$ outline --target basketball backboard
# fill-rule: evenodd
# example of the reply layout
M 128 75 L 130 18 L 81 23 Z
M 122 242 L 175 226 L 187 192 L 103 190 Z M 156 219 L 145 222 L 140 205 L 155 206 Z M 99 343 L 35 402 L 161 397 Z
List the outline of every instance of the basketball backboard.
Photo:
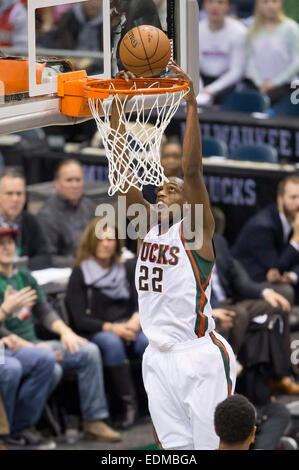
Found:
M 27 10 L 27 19 L 28 23 L 27 36 L 20 45 L 12 37 L 10 46 L 0 45 L 0 49 L 7 57 L 0 57 L 0 135 L 50 125 L 65 125 L 78 123 L 90 118 L 73 118 L 62 115 L 59 111 L 59 99 L 57 95 L 57 74 L 69 71 L 86 69 L 90 77 L 111 78 L 122 67 L 118 52 L 120 42 L 125 33 L 136 25 L 151 24 L 164 30 L 173 43 L 173 59 L 193 77 L 196 92 L 199 82 L 198 9 L 197 0 L 74 0 L 70 2 L 63 0 L 21 0 Z

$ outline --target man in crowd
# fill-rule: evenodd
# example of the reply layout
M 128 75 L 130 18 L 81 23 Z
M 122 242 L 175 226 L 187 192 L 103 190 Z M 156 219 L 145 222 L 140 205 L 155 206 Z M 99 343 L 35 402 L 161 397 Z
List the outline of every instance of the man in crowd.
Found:
M 8 226 L 12 229 L 18 231 L 18 235 L 16 241 L 16 256 L 27 256 L 29 260 L 28 265 L 31 270 L 36 270 L 49 267 L 50 261 L 49 252 L 46 240 L 40 224 L 36 217 L 24 210 L 26 199 L 26 185 L 24 176 L 22 172 L 12 167 L 6 167 L 1 171 L 0 178 L 0 226 Z
M 290 336 L 288 316 L 291 308 L 290 303 L 281 295 L 270 288 L 266 288 L 262 283 L 257 283 L 250 279 L 248 275 L 241 265 L 233 259 L 225 239 L 220 234 L 214 234 L 214 240 L 216 255 L 216 264 L 213 271 L 211 279 L 212 292 L 211 295 L 211 303 L 213 310 L 213 314 L 223 328 L 230 329 L 229 334 L 229 342 L 237 356 L 245 338 L 247 327 L 254 317 L 263 315 L 267 315 L 273 317 L 279 315 L 283 321 L 283 348 L 289 358 L 290 348 Z M 275 385 L 279 389 L 288 394 L 299 394 L 299 386 L 289 375 L 281 378 Z M 290 374 L 291 372 L 291 367 L 289 363 Z
M 55 267 L 71 267 L 74 261 L 77 247 L 82 234 L 86 226 L 95 215 L 95 204 L 89 199 L 83 195 L 83 170 L 81 164 L 75 160 L 63 160 L 57 168 L 54 181 L 56 190 L 56 194 L 50 197 L 38 213 L 38 218 L 42 226 L 48 242 L 51 258 L 51 265 Z
M 297 298 L 299 293 L 298 287 L 299 275 L 299 175 L 290 175 L 282 180 L 278 185 L 277 198 L 277 202 L 265 208 L 249 219 L 242 229 L 232 251 L 233 255 L 244 267 L 252 279 L 258 282 L 266 281 L 272 284 L 276 290 L 279 284 L 285 286 L 292 286 L 296 292 Z
M 13 47 L 20 47 L 24 48 L 27 44 L 28 35 L 27 30 L 27 12 L 23 1 L 9 0 L 0 0 L 0 46 Z
M 244 71 L 245 61 L 245 44 L 246 28 L 238 21 L 228 16 L 231 5 L 231 0 L 204 0 L 203 5 L 207 13 L 207 17 L 200 21 L 199 31 L 200 59 L 200 71 L 203 87 L 197 99 L 199 104 L 208 104 L 212 102 L 219 103 L 232 91 L 237 83 L 242 77 Z
M 32 349 L 47 348 L 50 352 L 54 351 L 58 362 L 55 363 L 53 379 L 50 388 L 50 392 L 54 389 L 61 377 L 63 371 L 70 369 L 76 370 L 78 377 L 78 383 L 81 409 L 83 418 L 83 428 L 87 436 L 100 441 L 113 442 L 120 440 L 120 435 L 111 429 L 104 421 L 108 416 L 108 411 L 104 389 L 102 363 L 99 349 L 93 344 L 75 334 L 60 318 L 45 299 L 43 293 L 36 281 L 26 268 L 14 269 L 13 261 L 15 254 L 15 240 L 17 232 L 8 228 L 2 228 L 0 232 L 0 300 L 2 319 L 1 334 L 7 336 L 13 333 L 25 348 L 20 350 L 20 354 L 30 354 Z M 48 330 L 58 335 L 61 340 L 42 341 L 37 338 L 35 327 L 35 323 L 39 323 Z M 26 350 L 27 346 L 30 350 Z

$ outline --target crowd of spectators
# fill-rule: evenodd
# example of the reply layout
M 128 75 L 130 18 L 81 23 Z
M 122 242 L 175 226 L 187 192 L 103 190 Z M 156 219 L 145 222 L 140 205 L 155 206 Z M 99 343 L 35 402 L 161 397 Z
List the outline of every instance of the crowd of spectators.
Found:
M 68 371 L 73 369 L 77 374 L 82 429 L 87 437 L 101 441 L 116 442 L 123 438 L 118 431 L 134 425 L 138 416 L 138 398 L 129 362 L 136 360 L 139 365 L 148 340 L 141 330 L 134 279 L 136 252 L 130 260 L 123 260 L 120 240 L 113 238 L 114 228 L 107 225 L 99 232 L 96 228 L 101 219 L 95 217 L 95 203 L 83 194 L 84 186 L 83 168 L 78 161 L 65 159 L 57 166 L 53 183 L 56 192 L 48 198 L 35 216 L 26 210 L 26 182 L 23 173 L 12 167 L 4 167 L 0 177 L 0 336 L 6 362 L 0 366 L 0 436 L 6 445 L 18 448 L 54 448 L 55 442 L 43 439 L 33 428 L 39 421 L 45 406 L 54 395 L 59 383 L 67 378 Z M 276 449 L 290 421 L 290 413 L 283 403 L 273 403 L 273 394 L 278 391 L 291 395 L 299 395 L 296 373 L 290 361 L 290 336 L 289 315 L 299 299 L 299 176 L 291 176 L 280 183 L 276 201 L 247 222 L 231 250 L 221 231 L 214 236 L 217 258 L 211 281 L 211 302 L 217 330 L 229 340 L 239 364 L 238 390 L 250 399 L 254 407 L 239 397 L 216 410 L 216 432 L 221 437 L 220 449 L 241 443 L 246 449 L 255 439 L 255 425 L 260 417 L 257 448 Z M 281 0 L 257 0 L 255 9 L 245 18 L 236 16 L 238 11 L 230 0 L 202 0 L 201 4 L 200 57 L 202 87 L 198 100 L 200 104 L 219 103 L 238 86 L 254 88 L 268 95 L 273 104 L 289 93 L 290 83 L 299 73 L 299 25 L 284 15 Z M 91 51 L 102 51 L 101 4 L 100 0 L 88 0 L 82 4 L 43 8 L 38 11 L 38 44 L 44 47 Z M 114 0 L 111 11 L 114 39 L 115 69 L 120 66 L 116 52 L 120 37 L 137 21 L 161 27 L 165 2 L 157 0 L 142 2 L 122 2 Z M 0 0 L 0 46 L 23 47 L 26 43 L 26 1 Z M 51 267 L 72 269 L 64 297 L 68 320 L 63 321 L 59 306 L 50 302 L 31 272 Z M 167 176 L 182 176 L 180 140 L 175 136 L 162 145 L 161 160 Z M 109 391 L 105 386 L 104 371 L 122 408 L 116 420 L 109 420 Z M 234 406 L 244 409 L 248 419 L 245 431 L 236 414 L 237 429 L 227 427 L 226 413 L 236 412 Z M 55 339 L 40 339 L 36 325 L 42 325 Z M 154 203 L 156 195 L 147 188 L 147 199 Z M 26 257 L 27 267 L 21 267 L 17 262 Z M 98 71 L 99 64 L 91 64 L 89 71 Z M 261 340 L 267 350 L 257 347 Z

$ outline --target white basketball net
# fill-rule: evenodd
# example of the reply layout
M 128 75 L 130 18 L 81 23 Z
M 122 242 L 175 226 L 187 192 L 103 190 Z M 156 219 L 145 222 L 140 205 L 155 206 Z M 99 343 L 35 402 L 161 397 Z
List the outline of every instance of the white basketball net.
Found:
M 118 94 L 114 95 L 116 106 L 120 117 L 117 129 L 111 129 L 110 122 L 112 103 L 111 99 L 106 100 L 89 98 L 89 105 L 95 120 L 105 148 L 109 164 L 109 177 L 110 187 L 107 193 L 111 196 L 118 191 L 126 193 L 132 186 L 140 190 L 146 185 L 151 184 L 160 187 L 166 179 L 163 168 L 160 162 L 160 151 L 161 141 L 165 130 L 179 106 L 182 99 L 189 90 L 185 89 L 176 93 L 169 92 L 158 95 L 151 95 L 152 104 L 148 110 L 149 95 L 143 94 L 135 95 L 129 101 L 127 106 L 129 110 L 125 115 L 124 109 L 126 105 L 121 100 Z M 154 126 L 149 122 L 153 122 L 153 117 L 156 122 Z

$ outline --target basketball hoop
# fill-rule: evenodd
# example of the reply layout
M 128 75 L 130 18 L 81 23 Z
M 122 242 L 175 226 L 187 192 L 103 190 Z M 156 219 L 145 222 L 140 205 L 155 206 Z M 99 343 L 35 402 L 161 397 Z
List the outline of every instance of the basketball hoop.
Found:
M 188 83 L 179 79 L 145 78 L 137 78 L 127 81 L 123 79 L 111 79 L 107 80 L 89 79 L 86 76 L 75 85 L 73 80 L 72 92 L 67 93 L 67 87 L 58 86 L 59 94 L 62 98 L 68 98 L 68 94 L 82 101 L 79 109 L 87 109 L 83 102 L 88 100 L 88 105 L 95 120 L 104 145 L 109 166 L 109 178 L 110 186 L 108 194 L 112 195 L 119 191 L 125 194 L 132 186 L 140 190 L 146 185 L 150 184 L 161 187 L 166 178 L 160 162 L 160 151 L 161 141 L 165 130 L 179 106 L 181 101 L 188 91 Z M 117 129 L 110 129 L 110 118 L 113 100 L 115 103 L 119 118 Z M 70 115 L 71 106 L 65 105 L 66 101 L 61 107 L 62 112 Z M 107 99 L 111 94 L 115 100 Z M 128 111 L 124 111 L 128 101 Z M 154 126 L 148 125 L 155 122 Z

